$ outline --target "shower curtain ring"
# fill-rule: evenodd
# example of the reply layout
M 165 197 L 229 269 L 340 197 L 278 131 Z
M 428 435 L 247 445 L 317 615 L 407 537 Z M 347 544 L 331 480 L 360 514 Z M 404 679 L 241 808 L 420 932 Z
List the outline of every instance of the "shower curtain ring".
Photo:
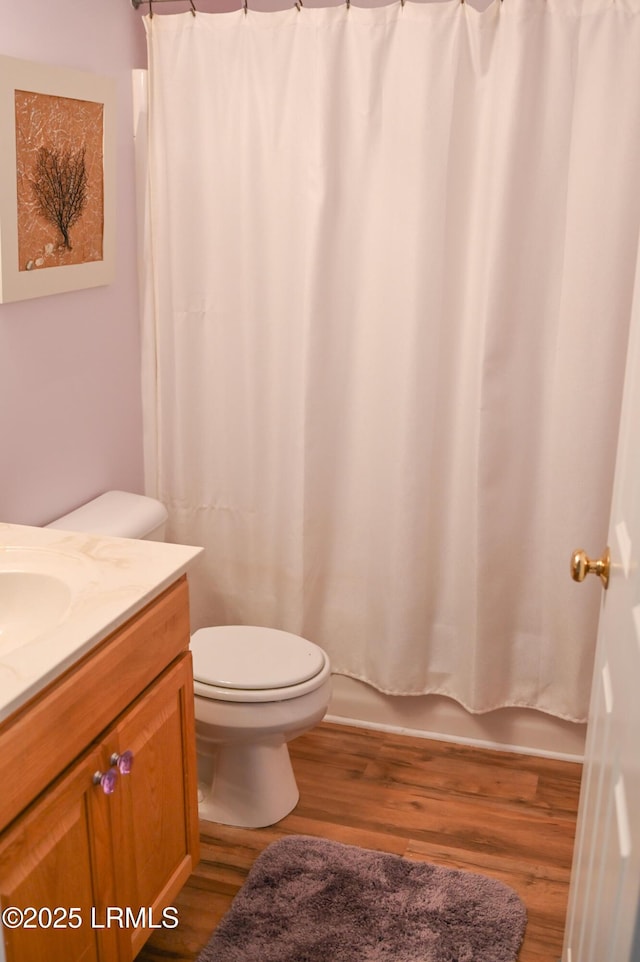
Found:
M 149 0 L 149 15 L 150 19 L 153 18 L 153 0 Z
M 196 17 L 196 8 L 194 2 L 194 0 L 189 0 L 190 3 L 192 16 Z
M 245 16 L 247 15 L 248 11 L 248 0 L 244 0 L 244 12 Z

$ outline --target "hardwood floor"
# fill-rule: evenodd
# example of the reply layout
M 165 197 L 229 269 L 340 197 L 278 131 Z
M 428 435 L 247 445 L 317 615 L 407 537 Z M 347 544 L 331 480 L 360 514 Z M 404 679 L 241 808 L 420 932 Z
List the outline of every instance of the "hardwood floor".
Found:
M 301 796 L 297 809 L 274 827 L 253 830 L 228 827 L 208 822 L 201 822 L 201 862 L 176 901 L 180 920 L 178 929 L 157 930 L 138 957 L 139 962 L 193 962 L 242 883 L 254 859 L 266 845 L 287 834 L 308 834 L 482 873 L 508 883 L 520 894 L 528 909 L 528 925 L 518 962 L 556 962 L 560 959 L 582 766 L 564 761 L 485 750 L 407 736 L 325 723 L 289 744 Z

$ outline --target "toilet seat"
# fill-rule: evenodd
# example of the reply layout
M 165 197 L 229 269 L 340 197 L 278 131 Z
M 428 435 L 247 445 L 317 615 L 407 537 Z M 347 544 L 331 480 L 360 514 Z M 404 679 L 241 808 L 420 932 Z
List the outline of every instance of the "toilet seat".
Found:
M 212 700 L 247 702 L 281 701 L 300 696 L 319 687 L 331 672 L 328 658 L 318 646 L 299 636 L 281 630 L 254 626 L 223 626 L 198 629 L 191 638 L 195 694 Z

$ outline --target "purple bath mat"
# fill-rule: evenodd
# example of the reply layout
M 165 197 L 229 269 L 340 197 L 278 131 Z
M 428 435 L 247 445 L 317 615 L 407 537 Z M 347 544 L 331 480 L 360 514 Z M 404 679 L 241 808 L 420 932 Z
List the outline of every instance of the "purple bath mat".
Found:
M 197 962 L 515 962 L 526 925 L 526 908 L 517 894 L 505 884 L 484 876 L 308 836 L 289 836 L 268 846 L 254 863 L 245 882 Z

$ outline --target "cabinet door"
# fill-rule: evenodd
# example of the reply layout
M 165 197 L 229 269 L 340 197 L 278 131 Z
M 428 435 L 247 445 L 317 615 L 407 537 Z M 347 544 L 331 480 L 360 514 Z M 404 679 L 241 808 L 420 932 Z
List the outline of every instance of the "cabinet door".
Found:
M 129 925 L 120 929 L 121 959 L 132 959 L 155 928 L 178 926 L 176 912 L 164 913 L 197 864 L 199 853 L 193 691 L 191 656 L 188 651 L 158 679 L 120 720 L 112 733 L 105 740 L 105 745 L 118 754 L 131 752 L 133 757 L 131 772 L 120 777 L 114 798 L 113 845 L 118 904 L 129 913 Z
M 99 785 L 93 783 L 94 772 L 101 769 L 104 757 L 98 749 L 87 754 L 4 834 L 0 843 L 0 903 L 3 909 L 14 906 L 23 913 L 22 924 L 13 929 L 7 926 L 17 915 L 7 913 L 2 931 L 7 962 L 41 962 L 46 959 L 68 962 L 110 962 L 117 957 L 116 932 L 95 927 L 94 922 L 115 899 L 110 842 L 111 797 L 104 794 Z

